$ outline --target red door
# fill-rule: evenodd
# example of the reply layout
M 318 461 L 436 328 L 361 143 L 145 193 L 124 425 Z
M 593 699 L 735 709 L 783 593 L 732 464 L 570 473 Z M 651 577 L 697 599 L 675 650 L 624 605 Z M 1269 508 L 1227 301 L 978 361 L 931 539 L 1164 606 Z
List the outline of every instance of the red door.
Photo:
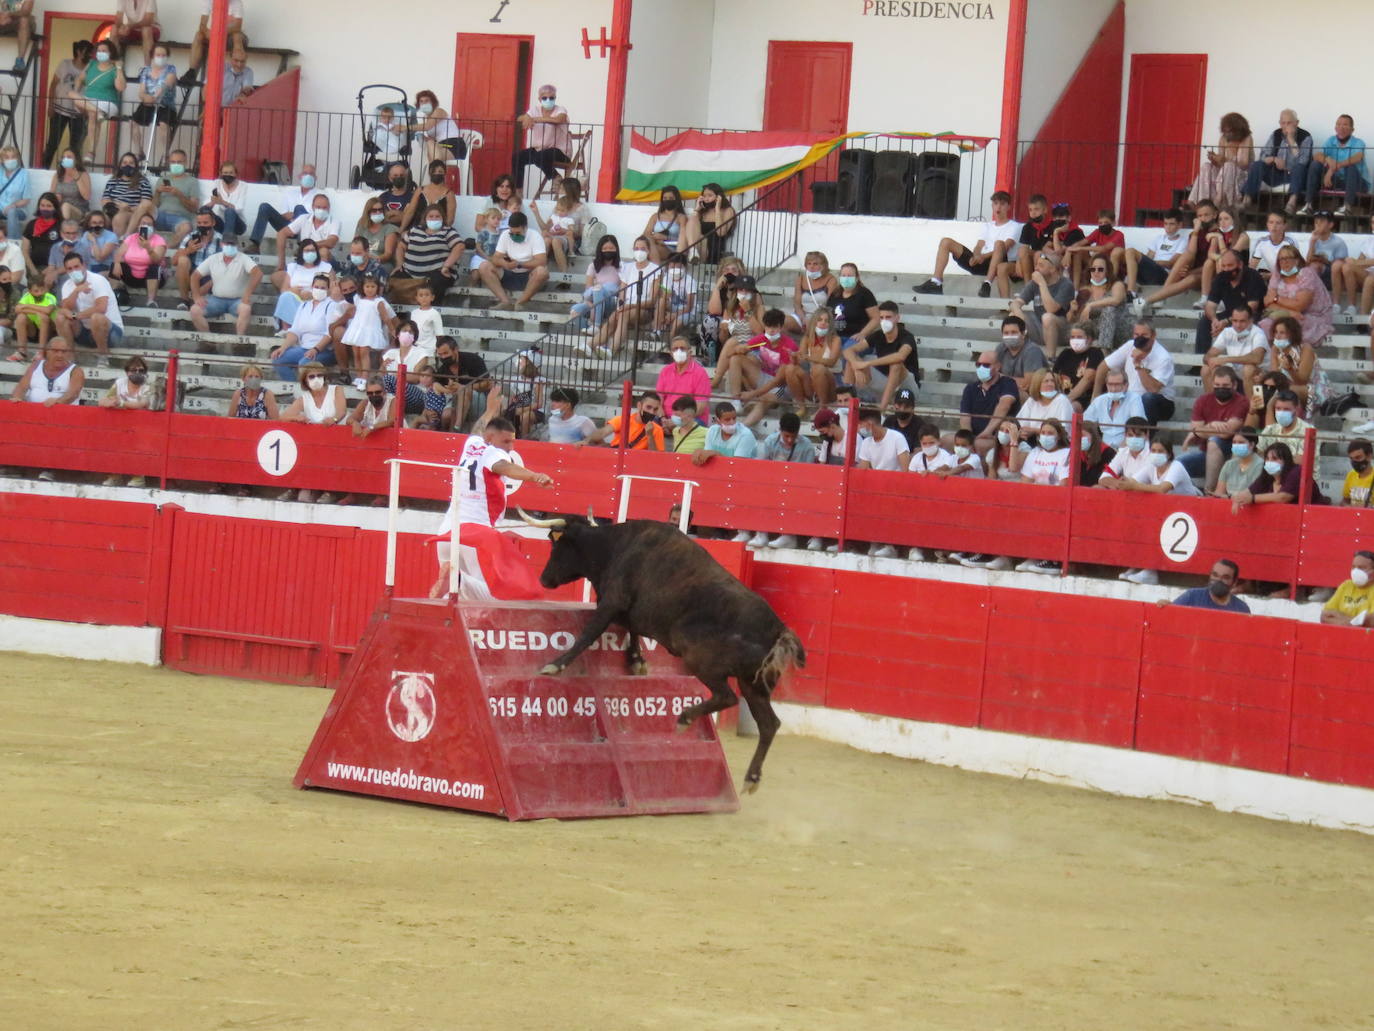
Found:
M 484 145 L 472 157 L 474 193 L 488 193 L 492 182 L 498 174 L 512 172 L 514 154 L 523 138 L 514 119 L 529 108 L 529 88 L 533 37 L 463 33 L 457 35 L 452 111 L 462 127 L 475 129 L 484 135 Z
M 1135 225 L 1137 208 L 1168 208 L 1172 203 L 1172 190 L 1189 187 L 1198 172 L 1207 64 L 1206 54 L 1132 54 L 1121 204 L 1117 222 Z M 1083 221 L 1091 221 L 1091 213 L 1080 213 Z
M 838 135 L 846 132 L 848 111 L 852 45 L 847 43 L 785 41 L 769 41 L 763 124 L 764 131 L 802 131 Z M 838 155 L 833 154 L 802 174 L 802 210 L 811 210 L 810 182 L 836 179 Z M 768 207 L 791 208 L 795 201 L 789 194 Z

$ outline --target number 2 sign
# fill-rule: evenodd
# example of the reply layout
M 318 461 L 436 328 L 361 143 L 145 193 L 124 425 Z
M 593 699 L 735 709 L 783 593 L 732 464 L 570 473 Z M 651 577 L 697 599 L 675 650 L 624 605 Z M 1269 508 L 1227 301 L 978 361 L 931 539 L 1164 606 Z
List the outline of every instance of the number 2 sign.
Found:
M 290 434 L 280 429 L 272 429 L 263 434 L 257 445 L 256 454 L 258 463 L 265 472 L 273 476 L 284 476 L 290 473 L 296 463 L 298 455 L 296 444 Z
M 1160 536 L 1160 545 L 1166 557 L 1172 562 L 1181 563 L 1187 562 L 1196 552 L 1199 542 L 1199 529 L 1194 519 L 1185 512 L 1175 512 L 1166 517 L 1161 527 Z

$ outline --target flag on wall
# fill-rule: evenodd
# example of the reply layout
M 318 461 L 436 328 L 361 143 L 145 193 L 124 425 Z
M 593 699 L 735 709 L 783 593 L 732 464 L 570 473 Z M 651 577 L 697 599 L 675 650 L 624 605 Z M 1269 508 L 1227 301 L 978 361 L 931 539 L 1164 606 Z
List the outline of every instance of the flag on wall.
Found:
M 729 194 L 771 185 L 813 165 L 850 140 L 880 138 L 932 140 L 955 145 L 960 150 L 984 150 L 990 139 L 948 133 L 879 133 L 857 132 L 836 136 L 797 132 L 763 131 L 708 133 L 690 129 L 655 144 L 637 132 L 632 134 L 628 167 L 616 200 L 643 203 L 656 202 L 661 190 L 670 184 L 677 186 L 685 197 L 696 197 L 705 183 L 716 182 Z

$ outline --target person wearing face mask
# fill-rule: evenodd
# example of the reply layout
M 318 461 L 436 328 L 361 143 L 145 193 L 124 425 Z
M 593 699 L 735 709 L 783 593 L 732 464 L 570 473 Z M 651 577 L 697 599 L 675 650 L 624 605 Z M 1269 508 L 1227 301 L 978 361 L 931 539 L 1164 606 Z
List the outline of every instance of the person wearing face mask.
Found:
M 1217 484 L 1222 466 L 1230 457 L 1234 435 L 1243 426 L 1250 407 L 1249 399 L 1239 390 L 1239 375 L 1230 366 L 1220 366 L 1215 369 L 1212 392 L 1201 396 L 1194 402 L 1189 434 L 1185 441 L 1186 450 L 1179 460 L 1191 477 L 1204 477 L 1204 490 L 1210 494 Z
M 127 360 L 124 367 L 124 374 L 116 379 L 98 403 L 99 407 L 115 410 L 149 410 L 155 398 L 155 389 L 149 378 L 147 365 L 144 359 L 136 356 Z M 135 476 L 126 480 L 122 475 L 113 474 L 104 478 L 103 485 L 107 487 L 125 485 L 136 488 L 146 487 L 147 483 L 145 476 Z
M 247 195 L 247 186 L 238 178 L 236 165 L 230 161 L 221 164 L 220 178 L 212 186 L 208 206 L 213 218 L 213 225 L 217 231 L 244 235 L 247 229 L 244 213 Z
M 1296 504 L 1300 501 L 1303 484 L 1302 466 L 1287 444 L 1279 442 L 1264 446 L 1262 471 L 1248 489 L 1232 495 L 1232 513 L 1237 514 L 1248 505 L 1269 504 Z M 1325 505 L 1326 500 L 1315 480 L 1309 478 L 1308 484 L 1310 491 L 1309 505 Z
M 425 182 L 416 187 L 411 185 L 412 194 L 402 211 L 399 222 L 403 234 L 420 222 L 427 210 L 436 206 L 444 209 L 443 219 L 446 225 L 454 225 L 457 199 L 447 183 L 446 167 L 441 160 L 433 160 L 428 167 Z M 382 196 L 385 208 L 393 201 L 385 192 Z M 391 176 L 392 190 L 398 174 L 393 170 Z
M 925 424 L 916 418 L 915 409 L 916 396 L 914 391 L 903 387 L 895 393 L 892 402 L 892 413 L 884 419 L 883 424 L 885 428 L 901 433 L 906 439 L 912 455 L 916 455 L 920 445 L 920 434 Z
M 140 173 L 138 157 L 130 151 L 120 155 L 115 170 L 106 183 L 102 193 L 102 207 L 109 217 L 113 231 L 122 238 L 136 222 L 135 214 L 146 204 L 151 205 L 153 195 L 151 186 L 147 178 Z
M 354 438 L 365 439 L 375 432 L 392 427 L 396 424 L 394 395 L 387 393 L 384 387 L 382 377 L 374 375 L 364 381 L 363 398 L 353 409 L 347 420 Z M 350 494 L 340 499 L 340 503 L 349 503 L 356 499 Z
M 1072 422 L 1074 409 L 1062 390 L 1057 376 L 1050 369 L 1040 369 L 1027 378 L 1027 397 L 1020 407 L 1015 420 L 1008 420 L 1007 427 L 1011 434 L 1011 443 L 1020 445 L 1011 452 L 1011 470 L 1021 474 L 1026 453 L 1033 448 L 1045 421 L 1052 420 L 1057 424 L 1068 424 Z
M 689 324 L 695 309 L 698 282 L 688 273 L 686 254 L 674 254 L 669 260 L 659 286 L 651 331 L 662 339 L 670 339 Z
M 1140 482 L 1151 474 L 1153 461 L 1150 457 L 1150 444 L 1154 429 L 1144 417 L 1133 417 L 1126 420 L 1123 442 L 1099 479 L 1098 486 L 1107 489 L 1131 489 L 1122 487 L 1126 481 Z
M 324 196 L 323 191 L 317 188 L 316 169 L 313 164 L 308 163 L 301 166 L 297 185 L 282 186 L 282 195 L 277 206 L 265 202 L 260 204 L 250 237 L 243 245 L 250 253 L 257 250 L 269 224 L 278 234 L 286 228 L 296 219 L 311 212 L 317 199 Z
M 60 302 L 54 316 L 56 329 L 74 349 L 77 345 L 97 347 L 102 365 L 109 365 L 109 348 L 122 345 L 124 326 L 113 288 L 106 277 L 89 271 L 81 255 L 74 252 L 67 255 L 65 262 L 66 281 L 60 291 Z
M 208 259 L 220 253 L 223 246 L 223 236 L 215 229 L 213 209 L 207 206 L 196 212 L 194 227 L 184 240 L 182 246 L 172 255 L 170 263 L 174 270 L 180 295 L 179 310 L 189 310 L 192 303 L 191 273 L 193 268 Z
M 828 308 L 821 307 L 808 320 L 796 354 L 784 369 L 789 396 L 800 406 L 811 400 L 823 405 L 834 403 L 836 395 L 836 375 L 843 367 L 840 337 L 831 330 L 832 314 Z
M 977 355 L 975 362 L 975 379 L 964 387 L 960 404 L 960 425 L 974 434 L 976 451 L 991 463 L 999 445 L 998 432 L 1006 432 L 1003 423 L 1010 415 L 1019 400 L 1019 390 L 1014 380 L 1001 374 L 1001 368 L 995 352 L 989 350 Z
M 663 278 L 659 267 L 651 261 L 648 240 L 641 236 L 634 240 L 630 260 L 622 262 L 620 273 L 621 288 L 618 297 L 618 309 L 591 340 L 592 349 L 601 357 L 609 357 L 611 351 L 619 352 L 624 348 L 631 332 L 652 320 L 657 302 L 658 287 Z
M 919 426 L 914 434 L 917 439 L 916 446 L 911 449 L 908 471 L 922 475 L 936 475 L 953 469 L 956 464 L 953 454 L 941 447 L 939 428 L 930 422 Z M 919 559 L 921 555 L 913 555 L 909 557 Z
M 1215 340 L 1214 344 L 1204 357 L 1202 372 L 1203 389 L 1211 391 L 1213 378 L 1218 368 L 1227 367 L 1241 374 L 1236 390 L 1248 393 L 1259 369 L 1268 364 L 1270 353 L 1269 341 L 1264 331 L 1254 324 L 1253 314 L 1247 305 L 1242 305 L 1230 312 L 1230 323 Z
M 904 389 L 914 392 L 919 389 L 922 378 L 915 339 L 901 323 L 897 303 L 886 301 L 879 305 L 879 318 L 877 330 L 845 348 L 845 379 L 858 390 L 861 397 L 877 400 L 880 410 L 888 408 L 897 390 Z
M 634 409 L 630 413 L 629 424 L 625 446 L 630 450 L 640 449 L 661 451 L 665 449 L 664 427 L 660 423 L 660 415 L 663 410 L 661 398 L 656 391 L 645 391 L 639 396 Z M 620 447 L 622 416 L 618 414 L 607 419 L 603 426 L 585 440 L 586 445 L 596 445 L 605 442 L 612 447 Z
M 673 337 L 670 344 L 671 361 L 660 370 L 656 378 L 655 389 L 670 410 L 679 396 L 693 397 L 699 406 L 703 407 L 707 404 L 711 390 L 709 373 L 694 355 L 694 347 L 690 338 L 682 333 Z
M 730 392 L 739 399 L 756 402 L 743 422 L 747 427 L 756 424 L 775 401 L 781 399 L 785 391 L 786 376 L 785 367 L 790 364 L 797 351 L 797 343 L 784 332 L 785 314 L 779 309 L 770 309 L 763 314 L 763 333 L 756 335 L 743 344 L 733 340 L 721 354 L 730 354 L 727 375 Z
M 1195 497 L 1201 494 L 1180 462 L 1176 461 L 1172 444 L 1156 434 L 1145 454 L 1148 463 L 1138 476 L 1127 476 L 1113 479 L 1109 484 L 1104 476 L 1099 486 L 1113 486 L 1119 490 Z M 1119 574 L 1120 579 L 1143 585 L 1158 585 L 1158 572 L 1151 569 L 1128 569 Z M 1128 438 L 1128 442 L 1136 438 Z
M 529 227 L 527 216 L 522 211 L 510 214 L 507 231 L 503 232 L 491 258 L 479 268 L 479 276 L 498 302 L 492 308 L 496 311 L 519 311 L 545 284 L 549 277 L 547 247 L 541 236 Z M 513 301 L 508 291 L 520 291 Z
M 826 305 L 831 294 L 839 290 L 839 282 L 830 269 L 826 255 L 819 251 L 810 251 L 805 256 L 802 270 L 797 275 L 794 286 L 792 312 L 788 314 L 787 328 L 789 332 L 802 332 L 814 314 Z
M 1036 260 L 1026 286 L 1010 301 L 1010 314 L 1020 317 L 1026 325 L 1028 338 L 1031 342 L 1042 345 L 1048 358 L 1055 356 L 1068 324 L 1065 318 L 1076 296 L 1072 281 L 1062 273 L 1060 256 L 1052 251 L 1042 250 Z
M 549 442 L 560 444 L 577 444 L 586 440 L 597 430 L 594 421 L 587 416 L 575 413 L 580 398 L 574 389 L 558 387 L 549 392 L 547 426 Z
M 660 265 L 666 262 L 669 256 L 679 251 L 679 241 L 687 220 L 680 191 L 676 186 L 670 185 L 661 190 L 659 208 L 649 218 L 642 233 L 647 242 L 651 260 Z
M 381 357 L 380 364 L 384 373 L 394 375 L 403 363 L 409 370 L 413 370 L 421 359 L 433 358 L 430 353 L 418 345 L 418 329 L 411 319 L 401 319 L 394 323 L 394 346 L 384 352 Z
M 47 267 L 51 250 L 60 238 L 60 203 L 55 194 L 48 192 L 37 198 L 35 215 L 25 227 L 20 243 L 25 259 L 27 279 L 37 284 L 43 281 L 42 269 Z
M 69 96 L 72 105 L 87 122 L 84 137 L 87 158 L 93 160 L 94 153 L 99 150 L 101 123 L 117 115 L 121 98 L 127 84 L 115 45 L 108 39 L 96 44 L 94 59 L 86 65 L 78 89 L 73 89 Z
M 1069 401 L 1077 407 L 1085 406 L 1091 401 L 1097 367 L 1105 360 L 1105 354 L 1096 344 L 1096 328 L 1091 322 L 1073 324 L 1068 330 L 1067 346 L 1061 347 L 1054 359 L 1051 367 L 1062 383 Z
M 1320 618 L 1321 624 L 1363 627 L 1367 625 L 1371 609 L 1374 605 L 1374 552 L 1359 549 L 1353 554 L 1350 578 L 1342 583 L 1323 607 Z
M 1354 135 L 1354 121 L 1351 115 L 1341 114 L 1335 121 L 1334 132 L 1320 148 L 1314 146 L 1311 163 L 1308 167 L 1305 186 L 1306 203 L 1299 210 L 1299 214 L 1311 215 L 1322 191 L 1344 191 L 1344 201 L 1337 214 L 1344 215 L 1356 205 L 1357 199 L 1367 188 L 1368 178 L 1364 140 Z
M 369 276 L 378 280 L 384 293 L 386 290 L 390 274 L 387 268 L 382 262 L 371 255 L 368 241 L 361 237 L 356 237 L 350 241 L 346 263 L 341 266 L 341 271 L 348 273 L 360 281 Z
M 92 187 L 86 164 L 75 152 L 69 149 L 62 154 L 50 185 L 50 191 L 58 197 L 63 218 L 79 220 L 84 218 L 89 209 Z
M 1276 268 L 1270 278 L 1269 288 L 1263 300 L 1264 317 L 1259 324 L 1266 334 L 1271 334 L 1274 320 L 1287 315 L 1298 319 L 1302 328 L 1302 336 L 1316 348 L 1331 334 L 1333 322 L 1333 305 L 1331 296 L 1313 266 L 1306 263 L 1296 247 L 1286 244 L 1279 249 Z
M 317 276 L 332 277 L 334 270 L 332 264 L 322 259 L 320 246 L 313 241 L 303 241 L 299 246 L 295 259 L 278 268 L 270 277 L 271 284 L 280 291 L 273 315 L 280 330 L 290 326 L 301 303 L 310 300 L 314 281 Z
M 568 111 L 557 103 L 557 89 L 552 85 L 546 84 L 539 87 L 536 100 L 527 112 L 518 116 L 517 122 L 526 132 L 525 147 L 515 155 L 513 174 L 517 183 L 524 183 L 526 169 L 532 165 L 539 168 L 546 179 L 554 177 L 556 173 L 555 162 L 567 162 L 572 149 Z
M 570 257 L 580 252 L 584 227 L 591 214 L 583 202 L 580 181 L 570 176 L 558 180 L 558 195 L 551 215 L 546 223 L 540 212 L 537 201 L 532 201 L 530 207 L 540 233 L 548 247 L 548 252 L 560 271 L 567 271 Z
M 1203 296 L 1193 303 L 1193 308 L 1201 310 L 1205 305 L 1205 297 L 1209 292 L 1219 268 L 1220 257 L 1228 251 L 1235 251 L 1244 263 L 1249 262 L 1251 242 L 1249 234 L 1241 226 L 1239 213 L 1233 208 L 1224 207 L 1218 209 L 1216 225 L 1207 235 L 1207 249 L 1205 258 L 1200 266 L 1200 288 Z
M 839 289 L 828 298 L 826 303 L 832 314 L 832 326 L 847 347 L 868 337 L 877 330 L 881 315 L 876 297 L 862 282 L 857 266 L 853 263 L 846 263 L 841 266 L 838 279 Z
M 573 320 L 570 326 L 572 330 L 595 335 L 600 327 L 607 323 L 615 309 L 615 302 L 621 287 L 621 261 L 617 237 L 608 234 L 599 241 L 595 256 L 588 265 L 582 301 L 572 306 L 569 313 Z M 491 248 L 492 254 L 499 235 L 498 231 Z M 499 218 L 499 213 L 494 207 L 490 211 Z
M 1088 284 L 1078 291 L 1068 309 L 1066 320 L 1070 325 L 1086 322 L 1093 325 L 1096 337 L 1104 347 L 1114 346 L 1126 340 L 1129 335 L 1130 316 L 1125 285 L 1112 271 L 1113 267 L 1108 258 L 1096 257 L 1088 262 Z
M 1096 229 L 1085 237 L 1083 241 L 1067 249 L 1067 253 L 1071 262 L 1071 273 L 1073 281 L 1081 287 L 1084 283 L 1085 269 L 1099 259 L 1105 260 L 1110 266 L 1113 278 L 1119 279 L 1122 273 L 1126 244 L 1125 236 L 1115 225 L 1115 215 L 1112 210 L 1104 208 L 1098 212 Z
M 28 194 L 29 181 L 27 171 L 24 167 L 18 149 L 12 146 L 0 147 L 0 211 L 10 237 L 17 238 L 21 235 L 30 205 Z
M 1263 450 L 1276 443 L 1284 443 L 1300 462 L 1305 448 L 1306 431 L 1313 426 L 1301 417 L 1301 403 L 1297 395 L 1289 389 L 1282 389 L 1275 393 L 1268 407 L 1272 414 L 1272 421 L 1262 429 L 1259 435 L 1260 446 Z M 1263 412 L 1254 411 L 1255 399 L 1251 399 L 1250 423 L 1254 424 Z
M 348 415 L 347 403 L 342 386 L 327 384 L 325 366 L 316 361 L 306 361 L 295 370 L 298 386 L 297 396 L 281 414 L 281 420 L 308 425 L 331 426 L 341 423 Z M 312 503 L 316 501 L 315 491 L 308 489 L 295 490 L 288 488 L 276 497 L 280 501 L 295 500 L 302 503 Z M 326 492 L 318 497 L 320 504 L 334 501 L 333 495 Z
M 1368 508 L 1374 505 L 1374 444 L 1366 439 L 1360 438 L 1351 441 L 1347 447 L 1347 456 L 1350 463 L 1350 468 L 1344 479 L 1340 504 L 1344 507 Z
M 307 364 L 332 365 L 336 362 L 330 333 L 341 316 L 339 304 L 329 297 L 330 279 L 324 275 L 316 275 L 312 282 L 310 299 L 301 303 L 281 345 L 271 351 L 270 357 L 278 378 L 289 379 L 295 369 Z
M 1233 250 L 1222 254 L 1217 263 L 1217 274 L 1203 304 L 1203 311 L 1198 321 L 1195 338 L 1195 352 L 1204 355 L 1211 347 L 1214 340 L 1229 327 L 1232 313 L 1239 307 L 1248 307 L 1254 317 L 1258 317 L 1266 290 L 1266 276 L 1246 265 Z
M 408 226 L 412 220 L 411 209 L 419 192 L 418 188 L 412 180 L 408 166 L 403 161 L 393 160 L 387 166 L 387 187 L 376 197 L 384 214 L 384 221 L 388 224 L 398 227 Z
M 415 97 L 415 112 L 418 117 L 412 124 L 412 132 L 425 143 L 425 159 L 430 162 L 438 161 L 444 163 L 461 160 L 468 156 L 467 144 L 456 121 L 440 104 L 437 96 L 433 91 L 426 89 L 418 92 Z
M 1161 607 L 1167 604 L 1209 610 L 1229 611 L 1247 614 L 1251 611 L 1246 603 L 1235 594 L 1239 579 L 1239 566 L 1234 560 L 1223 558 L 1214 564 L 1206 587 L 1191 588 L 1180 595 L 1170 603 L 1163 600 L 1156 602 Z
M 726 350 L 732 343 L 742 345 L 763 332 L 762 318 L 766 310 L 753 277 L 744 272 L 744 266 L 735 259 L 721 263 L 722 274 L 708 304 L 708 312 L 702 323 L 702 332 L 718 343 L 717 377 L 723 377 L 724 369 L 719 360 L 725 356 Z M 713 376 L 713 386 L 719 385 Z
M 247 63 L 247 54 L 245 50 L 236 48 L 230 52 L 224 66 L 221 90 L 221 102 L 223 107 L 227 108 L 241 98 L 249 96 L 256 90 L 254 71 Z
M 60 237 L 50 251 L 48 265 L 44 272 L 44 281 L 47 289 L 53 289 L 62 281 L 65 257 L 69 254 L 79 254 L 89 268 L 92 263 L 92 255 L 91 240 L 82 233 L 80 224 L 76 220 L 64 219 L 59 226 Z
M 139 75 L 138 106 L 131 117 L 138 126 L 149 127 L 156 123 L 157 150 L 149 149 L 150 163 L 154 153 L 165 154 L 169 136 L 178 127 L 179 119 L 176 103 L 176 67 L 170 61 L 170 52 L 165 42 L 153 45 L 152 51 Z
M 238 235 L 230 233 L 224 236 L 219 252 L 198 263 L 192 280 L 193 302 L 190 308 L 190 319 L 198 332 L 210 332 L 208 318 L 229 315 L 235 316 L 235 332 L 240 336 L 246 335 L 252 312 L 252 298 L 262 280 L 262 270 L 255 261 L 240 252 Z
M 167 250 L 167 240 L 154 230 L 152 215 L 145 215 L 138 220 L 137 230 L 127 235 L 115 252 L 111 270 L 111 278 L 118 283 L 121 294 L 121 304 L 132 305 L 132 300 L 128 298 L 128 291 L 136 286 L 143 286 L 146 291 L 148 307 L 155 307 L 161 279 L 161 266 Z
M 1303 338 L 1301 323 L 1291 317 L 1286 316 L 1275 320 L 1273 328 L 1274 340 L 1269 356 L 1269 369 L 1272 374 L 1286 376 L 1291 390 L 1298 396 L 1303 405 L 1303 414 L 1310 417 L 1320 414 L 1332 414 L 1324 408 L 1332 398 L 1331 384 L 1314 347 Z M 1341 414 L 1358 399 L 1353 393 L 1346 396 L 1350 403 L 1337 399 L 1335 414 Z
M 1172 418 L 1175 409 L 1174 392 L 1174 363 L 1169 350 L 1157 340 L 1153 324 L 1147 320 L 1138 320 L 1132 325 L 1133 338 L 1111 353 L 1097 370 L 1095 392 L 1099 393 L 1104 389 L 1107 375 L 1113 370 L 1122 370 L 1126 373 L 1128 391 L 1140 394 L 1147 419 L 1154 424 Z
M 1103 392 L 1093 399 L 1084 412 L 1084 418 L 1099 424 L 1103 438 L 1113 448 L 1119 449 L 1123 447 L 1126 435 L 1125 425 L 1133 418 L 1143 424 L 1147 422 L 1141 394 L 1127 391 L 1127 380 L 1124 370 L 1110 370 L 1106 377 Z
M 210 40 L 210 22 L 213 0 L 201 0 L 202 12 L 191 46 L 188 70 L 180 77 L 179 84 L 184 87 L 190 87 L 196 83 Z M 243 31 L 243 0 L 228 0 L 225 37 L 227 48 L 231 51 L 246 51 L 249 39 Z
M 1313 231 L 1310 235 L 1306 260 L 1317 272 L 1323 283 L 1332 294 L 1333 308 L 1336 313 L 1340 312 L 1342 295 L 1345 285 L 1345 266 L 1350 257 L 1348 246 L 1342 238 L 1334 233 L 1339 219 L 1332 211 L 1320 211 L 1314 217 Z
M 188 156 L 184 150 L 171 151 L 166 172 L 153 189 L 157 206 L 155 212 L 151 202 L 145 202 L 136 213 L 140 216 L 154 214 L 156 229 L 167 235 L 174 248 L 186 234 L 190 232 L 195 214 L 201 207 L 199 181 L 188 167 Z
M 706 427 L 701 424 L 698 413 L 705 408 L 705 403 L 699 406 L 691 395 L 680 395 L 672 402 L 670 419 L 665 425 L 668 447 L 673 453 L 696 454 L 704 448 L 708 439 Z
M 400 231 L 397 226 L 386 221 L 386 212 L 379 197 L 373 197 L 365 201 L 358 221 L 355 227 L 355 239 L 360 239 L 364 242 L 368 256 L 381 262 L 389 273 L 394 266 L 395 252 L 400 239 Z
M 234 392 L 229 401 L 225 416 L 232 418 L 276 421 L 280 417 L 276 397 L 263 386 L 264 374 L 262 368 L 254 364 L 248 364 L 240 370 L 241 385 Z M 239 496 L 249 496 L 250 490 L 246 487 L 238 487 L 235 492 Z
M 996 356 L 1001 373 L 1014 381 L 1022 397 L 1027 396 L 1027 388 L 1030 375 L 1048 366 L 1043 349 L 1038 345 L 1028 341 L 1025 334 L 1025 324 L 1018 316 L 1008 315 L 1003 318 L 1001 326 L 1001 342 L 996 351 Z
M 463 266 L 465 245 L 461 236 L 453 226 L 445 222 L 445 209 L 441 206 L 431 206 L 425 210 L 423 219 L 404 234 L 397 245 L 396 259 L 397 273 L 392 279 L 389 294 L 392 300 L 401 303 L 412 301 L 420 284 L 427 284 L 440 302 L 455 279 L 457 269 Z
M 79 39 L 72 44 L 72 56 L 61 61 L 53 71 L 46 94 L 49 99 L 48 125 L 40 166 L 49 169 L 65 137 L 67 146 L 81 153 L 86 127 L 85 116 L 78 111 L 72 98 L 84 78 L 85 69 L 92 59 L 95 45 L 88 39 Z
M 338 242 L 341 231 L 340 223 L 332 216 L 332 208 L 328 197 L 321 194 L 313 200 L 311 210 L 299 216 L 276 235 L 276 246 L 279 269 L 283 264 L 288 240 L 297 239 L 303 244 L 308 241 L 317 243 L 320 261 L 327 261 Z
M 1262 451 L 1258 443 L 1258 433 L 1253 427 L 1242 426 L 1231 437 L 1231 456 L 1222 467 L 1215 486 L 1211 492 L 1211 496 L 1226 499 L 1248 488 L 1262 471 L 1263 462 Z

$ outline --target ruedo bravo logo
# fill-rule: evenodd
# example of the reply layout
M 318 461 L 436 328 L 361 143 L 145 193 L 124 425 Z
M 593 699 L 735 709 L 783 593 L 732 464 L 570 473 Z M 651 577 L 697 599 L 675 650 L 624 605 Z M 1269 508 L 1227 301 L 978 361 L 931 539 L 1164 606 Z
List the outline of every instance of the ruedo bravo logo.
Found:
M 862 16 L 940 20 L 994 20 L 993 4 L 960 0 L 862 0 Z
M 434 727 L 437 711 L 437 702 L 434 690 L 435 675 L 431 673 L 392 671 L 392 685 L 385 704 L 385 712 L 389 727 L 395 736 L 404 742 L 413 743 L 424 739 Z
M 469 637 L 474 647 L 481 650 L 502 651 L 553 651 L 562 652 L 571 648 L 576 638 L 570 631 L 547 632 L 536 630 L 512 629 L 488 629 L 468 628 Z M 591 644 L 588 650 L 626 651 L 629 644 L 629 633 L 607 631 Z M 641 637 L 641 646 L 644 651 L 655 651 L 658 645 L 656 641 Z

